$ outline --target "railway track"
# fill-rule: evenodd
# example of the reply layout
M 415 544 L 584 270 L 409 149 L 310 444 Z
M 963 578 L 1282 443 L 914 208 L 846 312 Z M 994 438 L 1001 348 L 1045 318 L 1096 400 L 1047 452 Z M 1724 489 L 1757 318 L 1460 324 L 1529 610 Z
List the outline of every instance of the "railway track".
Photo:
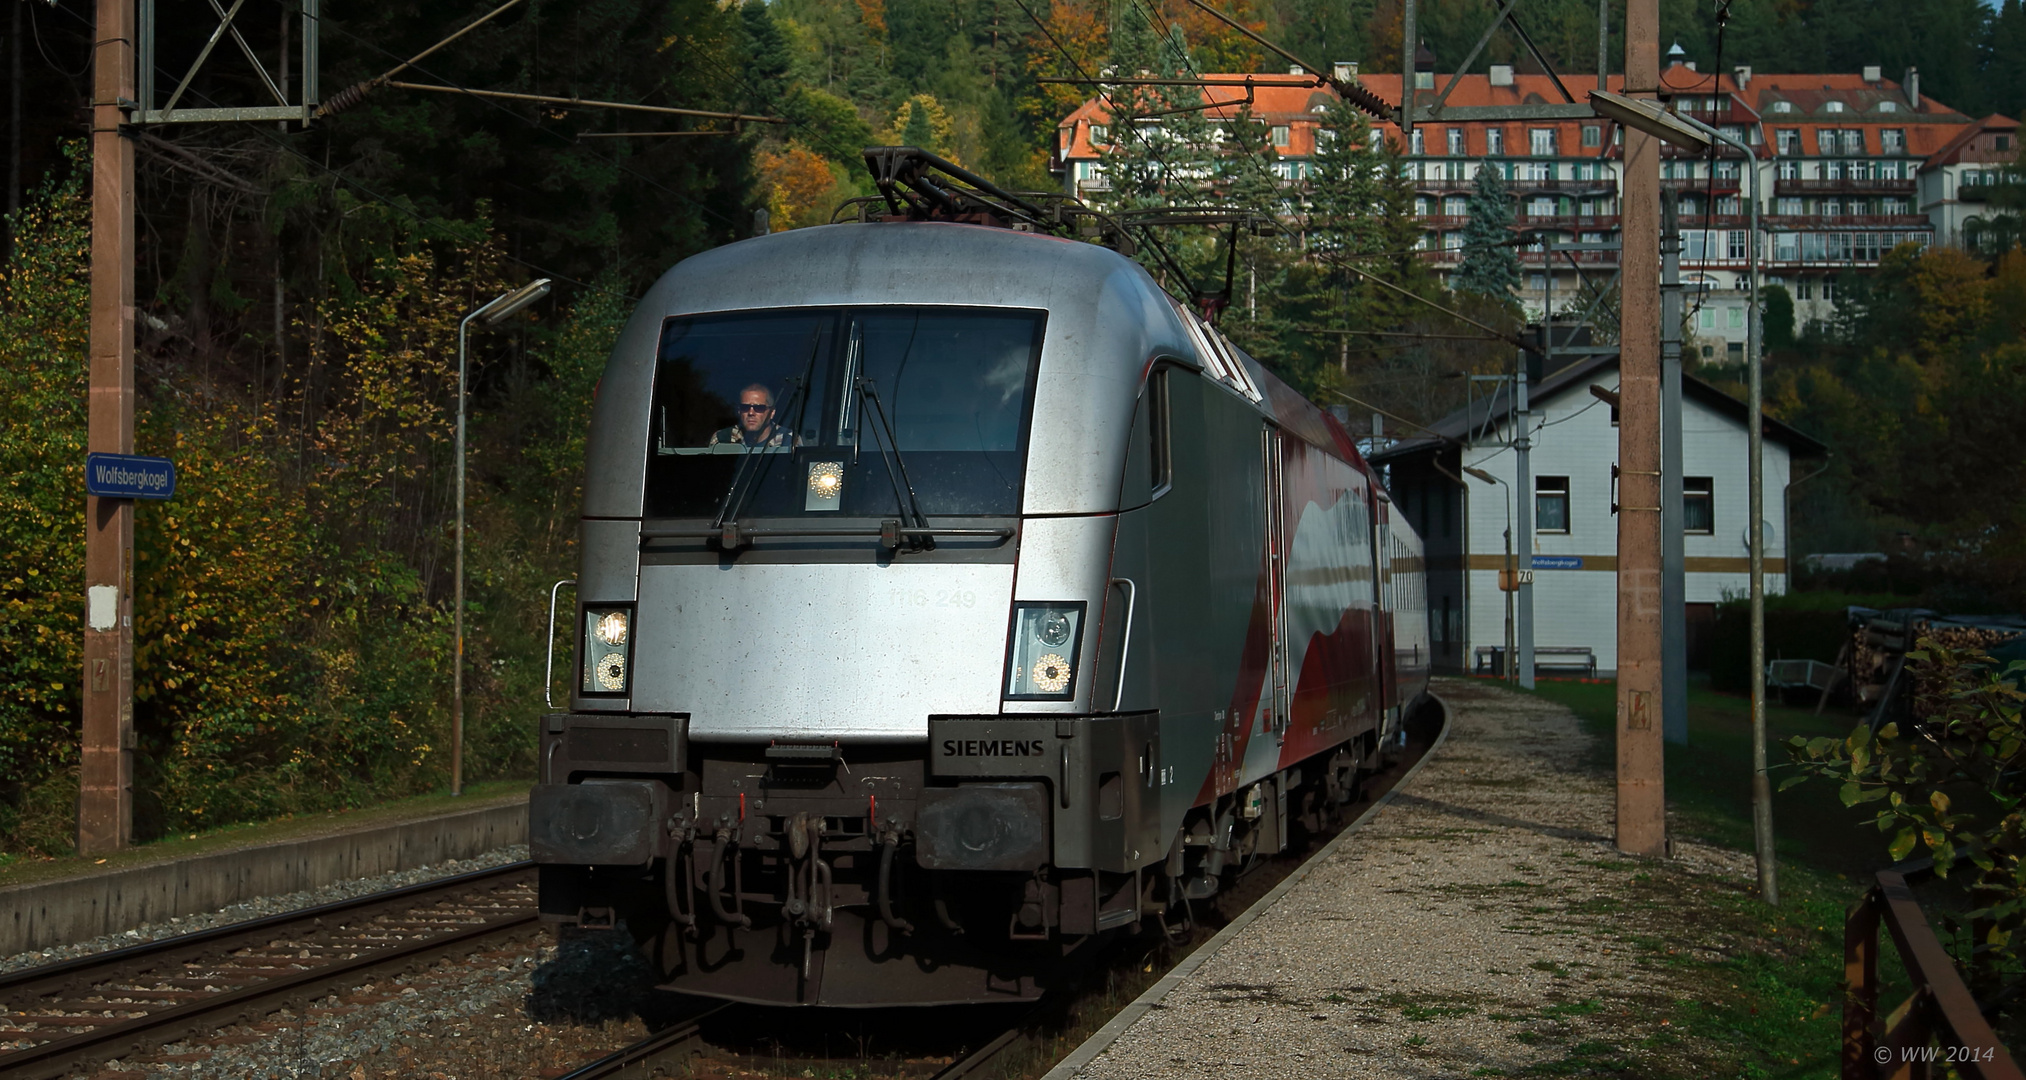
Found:
M 536 927 L 533 864 L 523 862 L 175 937 L 0 976 L 0 1076 L 10 1080 L 61 1077 L 85 1067 L 312 1000 L 364 975 L 411 967 Z

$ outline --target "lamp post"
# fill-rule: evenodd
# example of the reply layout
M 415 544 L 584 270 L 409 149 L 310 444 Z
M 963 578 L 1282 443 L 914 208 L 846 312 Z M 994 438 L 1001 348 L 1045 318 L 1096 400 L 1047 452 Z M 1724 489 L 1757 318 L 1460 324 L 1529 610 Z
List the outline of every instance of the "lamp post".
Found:
M 1515 618 L 1514 601 L 1518 575 L 1515 567 L 1512 522 L 1513 490 L 1510 484 L 1494 474 L 1480 468 L 1463 466 L 1463 472 L 1483 482 L 1497 484 L 1506 487 L 1508 494 L 1506 500 L 1507 524 L 1505 532 L 1505 569 L 1500 589 L 1505 595 L 1505 638 L 1504 647 L 1505 671 L 1503 677 L 1508 681 L 1514 681 L 1518 672 L 1514 650 Z
M 1740 152 L 1746 160 L 1748 210 L 1747 283 L 1748 442 L 1750 637 L 1750 695 L 1753 761 L 1753 813 L 1757 871 L 1763 901 L 1778 904 L 1765 730 L 1765 697 L 1763 471 L 1763 406 L 1758 273 L 1759 191 L 1760 179 L 1757 158 L 1744 142 L 1694 118 L 1669 112 L 1657 104 L 1596 90 L 1589 95 L 1594 108 L 1603 115 L 1695 152 L 1706 152 L 1718 141 Z
M 552 280 L 544 278 L 497 297 L 470 313 L 460 321 L 458 331 L 458 391 L 455 439 L 457 512 L 455 534 L 455 550 L 452 761 L 451 766 L 451 794 L 458 797 L 462 794 L 464 648 L 465 580 L 464 572 L 466 489 L 467 328 L 475 319 L 484 327 L 492 327 L 549 293 Z

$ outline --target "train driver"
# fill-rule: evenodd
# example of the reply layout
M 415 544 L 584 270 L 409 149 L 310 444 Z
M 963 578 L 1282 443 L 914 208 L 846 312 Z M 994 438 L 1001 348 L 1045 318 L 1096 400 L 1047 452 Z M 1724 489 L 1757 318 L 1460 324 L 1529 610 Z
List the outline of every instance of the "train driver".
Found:
M 777 447 L 793 444 L 790 434 L 776 423 L 775 400 L 772 391 L 764 384 L 754 383 L 741 390 L 737 410 L 737 423 L 714 433 L 708 445 L 715 446 L 720 444 Z

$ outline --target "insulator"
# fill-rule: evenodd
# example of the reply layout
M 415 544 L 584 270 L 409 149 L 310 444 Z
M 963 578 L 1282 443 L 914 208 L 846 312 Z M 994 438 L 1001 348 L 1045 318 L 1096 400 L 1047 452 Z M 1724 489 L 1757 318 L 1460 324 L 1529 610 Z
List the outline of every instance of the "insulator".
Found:
M 316 115 L 321 118 L 337 114 L 357 104 L 375 88 L 376 84 L 363 82 L 354 84 L 337 92 L 319 106 Z

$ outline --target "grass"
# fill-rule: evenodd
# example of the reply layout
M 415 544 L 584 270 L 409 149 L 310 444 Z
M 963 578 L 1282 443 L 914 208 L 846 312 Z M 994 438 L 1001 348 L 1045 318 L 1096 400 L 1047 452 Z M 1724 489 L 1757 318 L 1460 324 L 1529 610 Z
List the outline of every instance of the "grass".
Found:
M 429 817 L 524 798 L 531 782 L 510 780 L 469 784 L 461 797 L 452 797 L 447 790 L 388 802 L 365 809 L 290 816 L 269 822 L 225 826 L 203 832 L 174 834 L 146 844 L 136 845 L 102 858 L 80 855 L 51 857 L 21 856 L 0 860 L 0 887 L 22 885 L 94 872 L 190 858 L 197 855 L 299 839 Z
M 1720 1066 L 1730 1075 L 1758 1078 L 1836 1077 L 1842 1000 L 1842 924 L 1846 907 L 1866 889 L 1870 872 L 1887 864 L 1883 839 L 1825 783 L 1811 782 L 1774 796 L 1774 811 L 1780 907 L 1770 907 L 1758 899 L 1755 882 L 1739 887 L 1705 877 L 1659 872 L 1633 861 L 1581 860 L 1597 876 L 1620 879 L 1611 892 L 1622 900 L 1607 913 L 1643 966 L 1664 968 L 1680 998 L 1656 1004 L 1663 1032 L 1639 1042 L 1646 1064 L 1682 1055 L 1683 1077 Z M 1747 701 L 1697 686 L 1689 694 L 1689 743 L 1666 746 L 1666 788 L 1676 836 L 1744 852 L 1752 851 L 1750 724 Z M 1571 708 L 1594 738 L 1592 765 L 1609 773 L 1614 767 L 1615 687 L 1608 683 L 1542 682 L 1535 693 Z M 1778 743 L 1789 736 L 1846 735 L 1855 722 L 1845 713 L 1814 717 L 1808 709 L 1768 708 L 1768 758 L 1777 788 L 1785 756 Z M 1533 1075 L 1634 1075 L 1619 1050 L 1596 1044 L 1571 1047 L 1565 1057 L 1528 1071 Z M 1881 966 L 1891 1003 L 1907 993 L 1893 949 L 1885 948 Z

